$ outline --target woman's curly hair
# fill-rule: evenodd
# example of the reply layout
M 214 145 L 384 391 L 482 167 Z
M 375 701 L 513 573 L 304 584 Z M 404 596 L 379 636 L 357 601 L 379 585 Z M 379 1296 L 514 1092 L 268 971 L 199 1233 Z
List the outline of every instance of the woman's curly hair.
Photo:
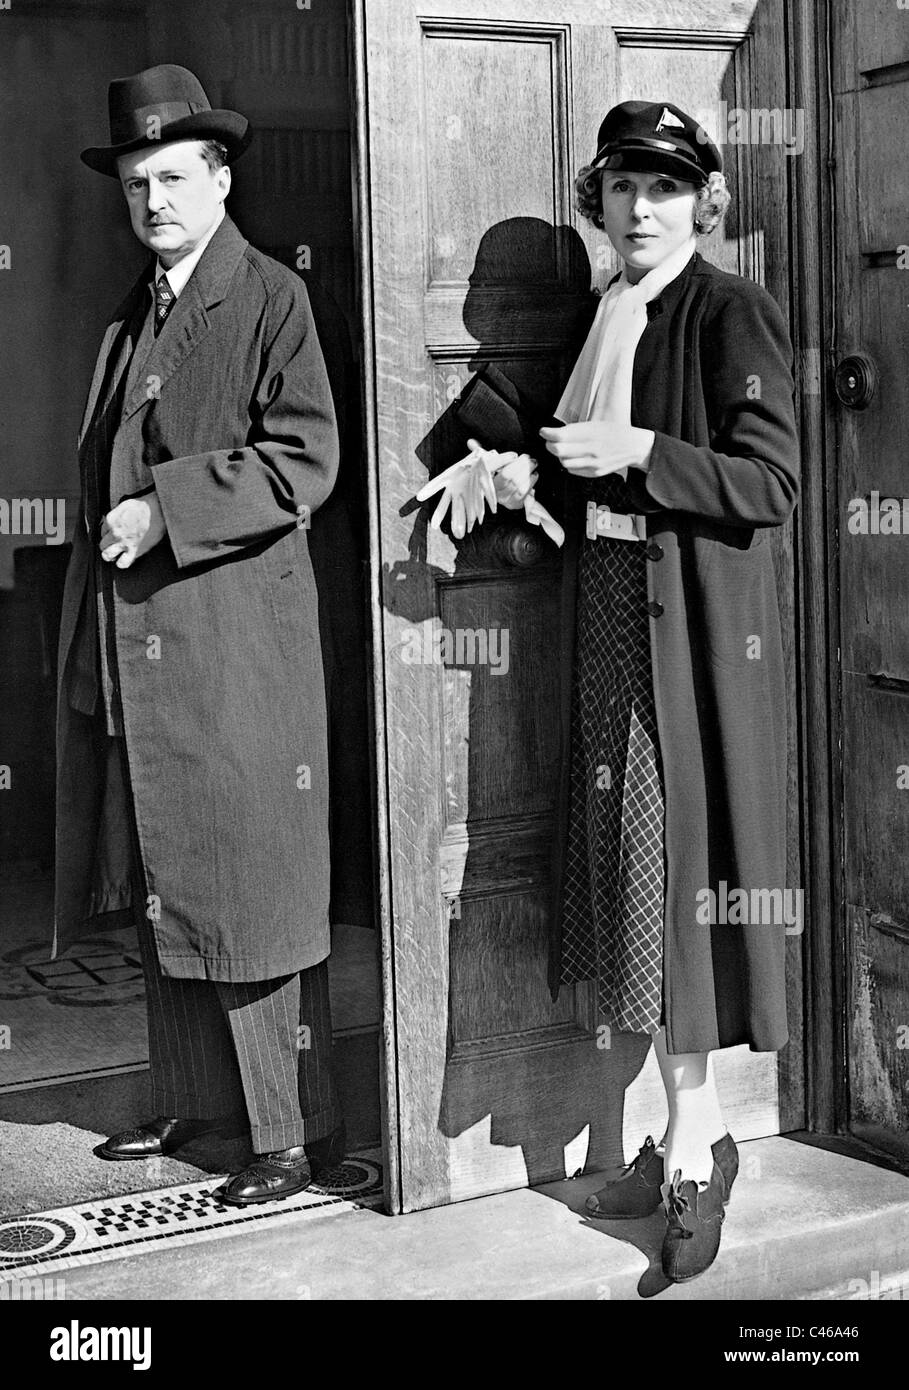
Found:
M 694 226 L 694 231 L 699 235 L 709 235 L 720 223 L 731 201 L 731 197 L 723 173 L 712 171 L 705 182 L 697 187 Z M 602 169 L 588 164 L 579 170 L 575 182 L 578 212 L 600 230 L 604 229 L 602 202 Z

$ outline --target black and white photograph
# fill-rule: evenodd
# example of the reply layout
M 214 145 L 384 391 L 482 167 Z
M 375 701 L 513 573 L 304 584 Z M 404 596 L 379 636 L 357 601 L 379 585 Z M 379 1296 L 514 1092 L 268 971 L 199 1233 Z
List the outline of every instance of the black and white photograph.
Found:
M 0 1298 L 28 1320 L 27 1369 L 118 1361 L 124 1370 L 172 1369 L 168 1325 L 218 1326 L 229 1371 L 232 1303 L 623 1303 L 632 1319 L 622 1364 L 645 1369 L 653 1334 L 702 1347 L 703 1362 L 873 1366 L 900 1325 L 883 1305 L 909 1299 L 909 166 L 909 0 L 0 0 Z M 279 1374 L 294 1364 L 275 1321 L 256 1335 Z M 622 1335 L 624 1309 L 596 1313 L 597 1331 Z

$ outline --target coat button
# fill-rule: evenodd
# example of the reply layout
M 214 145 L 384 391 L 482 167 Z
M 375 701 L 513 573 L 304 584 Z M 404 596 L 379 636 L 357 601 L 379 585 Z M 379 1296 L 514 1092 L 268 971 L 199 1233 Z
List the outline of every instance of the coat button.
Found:
M 664 611 L 664 607 L 661 602 L 655 600 L 648 603 L 647 610 L 650 616 L 654 618 L 660 617 Z
M 650 539 L 647 543 L 645 553 L 648 560 L 655 561 L 662 560 L 664 553 L 663 547 L 654 539 Z

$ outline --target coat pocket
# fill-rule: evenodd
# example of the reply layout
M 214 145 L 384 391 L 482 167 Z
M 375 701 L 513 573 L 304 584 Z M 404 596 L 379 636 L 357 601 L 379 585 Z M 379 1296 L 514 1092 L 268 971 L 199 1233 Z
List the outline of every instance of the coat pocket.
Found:
M 317 600 L 314 585 L 301 570 L 299 563 L 289 562 L 268 577 L 267 585 L 269 604 L 282 654 L 290 658 L 299 658 L 311 642 L 317 619 L 316 610 Z
M 718 565 L 725 568 L 754 565 L 769 542 L 769 528 L 735 528 L 699 521 L 694 529 L 694 543 L 697 574 L 701 580 Z

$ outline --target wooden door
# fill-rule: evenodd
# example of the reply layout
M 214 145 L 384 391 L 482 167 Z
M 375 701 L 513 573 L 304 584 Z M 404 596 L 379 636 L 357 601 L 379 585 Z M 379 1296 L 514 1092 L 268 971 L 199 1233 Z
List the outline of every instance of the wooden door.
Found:
M 837 372 L 837 417 L 842 693 L 842 744 L 844 803 L 844 890 L 846 925 L 848 1123 L 859 1137 L 906 1156 L 909 1152 L 909 640 L 909 496 L 906 441 L 909 428 L 909 160 L 899 135 L 909 111 L 909 13 L 891 0 L 865 0 L 861 6 L 834 5 L 835 212 L 836 216 L 834 368 Z
M 382 831 L 387 1017 L 387 1104 L 392 1134 L 389 1197 L 394 1209 L 408 1210 L 607 1166 L 664 1124 L 664 1103 L 653 1059 L 640 1039 L 598 1031 L 589 986 L 566 987 L 553 1005 L 546 984 L 546 907 L 556 772 L 559 553 L 535 532 L 499 520 L 458 545 L 426 526 L 430 509 L 414 508 L 413 494 L 453 454 L 452 403 L 481 362 L 493 360 L 524 386 L 549 390 L 568 367 L 567 340 L 591 281 L 603 285 L 615 266 L 607 242 L 573 212 L 573 174 L 594 152 L 598 125 L 609 107 L 624 98 L 669 99 L 696 113 L 785 105 L 781 3 L 594 3 L 588 0 L 373 0 L 355 7 L 360 141 L 360 203 L 368 375 L 371 379 L 377 704 L 384 797 Z M 767 282 L 785 307 L 787 223 L 785 153 L 739 145 L 727 151 L 737 206 L 722 238 L 704 247 L 708 260 Z M 793 938 L 793 1039 L 781 1071 L 776 1058 L 735 1048 L 720 1055 L 719 1069 L 730 1125 L 740 1139 L 795 1126 L 802 1121 L 798 940 Z M 793 592 L 790 540 L 781 537 L 777 553 L 783 595 Z M 792 612 L 786 606 L 783 625 L 792 646 Z

